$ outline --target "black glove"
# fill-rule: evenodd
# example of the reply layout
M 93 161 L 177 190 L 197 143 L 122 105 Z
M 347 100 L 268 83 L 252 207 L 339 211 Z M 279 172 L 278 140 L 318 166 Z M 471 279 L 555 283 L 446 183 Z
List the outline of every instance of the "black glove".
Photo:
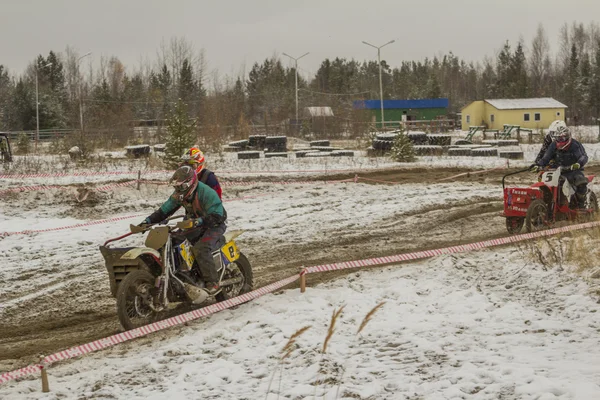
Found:
M 536 164 L 532 164 L 529 168 L 529 172 L 530 171 L 534 173 L 538 173 L 539 172 L 541 168 L 540 166 Z

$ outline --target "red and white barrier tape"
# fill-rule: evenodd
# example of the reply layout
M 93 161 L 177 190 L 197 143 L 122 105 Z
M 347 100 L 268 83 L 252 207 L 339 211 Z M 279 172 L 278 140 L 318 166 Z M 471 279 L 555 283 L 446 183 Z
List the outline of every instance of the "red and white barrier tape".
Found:
M 483 170 L 463 173 L 448 177 L 437 180 L 439 181 L 443 181 L 448 180 L 467 175 L 473 175 L 485 173 L 493 171 L 506 169 L 509 168 L 508 161 L 507 159 L 507 163 L 505 166 L 499 167 Z
M 4 174 L 0 175 L 0 179 L 14 179 L 37 178 L 64 177 L 75 177 L 98 176 L 106 176 L 129 175 L 134 175 L 141 171 L 100 171 L 96 172 L 88 171 L 83 171 L 81 172 L 57 173 L 24 174 Z M 141 173 L 143 175 L 149 174 L 173 172 L 168 170 L 142 170 Z
M 65 190 L 73 188 L 69 186 L 59 185 L 39 185 L 37 186 L 28 186 L 18 187 L 0 190 L 0 195 L 11 193 L 25 192 L 34 191 L 40 191 L 52 189 Z
M 395 255 L 390 256 L 328 264 L 308 267 L 302 271 L 306 274 L 331 271 L 354 268 L 376 266 L 398 262 L 428 258 L 446 254 L 451 254 L 472 251 L 497 246 L 515 243 L 531 239 L 555 235 L 561 233 L 591 228 L 600 226 L 600 221 L 591 222 L 534 232 L 510 236 L 478 242 L 462 245 Z
M 51 189 L 66 190 L 73 189 L 77 189 L 81 187 L 62 185 L 39 185 L 37 186 L 29 186 L 12 188 L 0 190 L 0 195 L 16 192 L 18 193 L 22 192 L 37 191 L 42 191 Z M 137 182 L 137 180 L 131 180 L 133 181 L 128 181 L 114 184 L 106 185 L 94 188 L 84 188 L 90 191 L 100 191 L 104 192 L 109 191 L 114 188 L 119 187 L 129 186 Z
M 221 186 L 228 187 L 253 186 L 260 184 L 281 185 L 306 184 L 315 184 L 324 183 L 328 184 L 348 182 L 352 181 L 356 182 L 356 179 L 345 179 L 347 180 L 324 181 L 317 180 L 313 181 L 279 181 L 275 182 L 261 181 L 241 182 L 243 181 L 229 181 L 221 182 Z M 41 191 L 53 189 L 63 190 L 76 189 L 80 187 L 70 185 L 39 185 L 35 186 L 30 186 L 18 187 L 0 190 L 0 195 L 16 192 L 16 193 L 34 191 Z M 94 188 L 85 188 L 90 191 L 101 191 L 105 192 L 118 187 L 130 186 L 139 181 L 137 180 L 132 180 L 130 181 L 107 185 Z M 140 180 L 139 182 L 144 184 L 167 185 L 170 183 L 163 181 Z
M 40 229 L 36 230 L 27 230 L 15 232 L 0 232 L 0 238 L 5 237 L 17 235 L 21 235 L 35 233 L 40 233 L 49 232 L 72 229 L 95 225 L 98 225 L 118 221 L 135 218 L 139 218 L 147 215 L 147 213 L 143 214 L 138 214 L 127 216 L 116 217 L 105 219 L 85 222 L 77 224 L 53 228 Z M 245 196 L 237 198 L 229 199 L 224 200 L 223 202 L 228 202 L 251 199 L 268 196 L 271 194 L 266 193 L 252 196 Z
M 71 229 L 79 228 L 93 225 L 97 225 L 102 224 L 134 218 L 143 216 L 147 216 L 147 214 L 139 214 L 135 215 L 125 216 L 92 221 L 65 226 L 53 228 L 40 229 L 34 230 L 27 230 L 15 232 L 0 232 L 0 237 L 6 237 L 16 235 L 21 235 L 35 233 L 51 232 L 56 231 Z
M 472 251 L 495 246 L 504 245 L 565 232 L 600 226 L 600 221 L 581 224 L 495 239 L 450 247 L 369 259 L 322 265 L 304 268 L 300 273 L 237 297 L 177 316 L 105 338 L 71 348 L 45 357 L 40 364 L 31 365 L 21 369 L 0 374 L 0 384 L 7 382 L 38 372 L 42 369 L 56 362 L 69 359 L 103 349 L 158 331 L 210 315 L 254 299 L 282 288 L 294 282 L 305 274 L 380 265 L 404 261 L 434 257 L 440 255 Z
M 125 182 L 124 182 L 108 185 L 103 186 L 89 189 L 89 190 L 94 191 L 100 191 L 105 192 L 117 187 L 121 187 L 130 186 L 138 182 L 137 180 L 133 180 Z
M 17 370 L 0 374 L 0 384 L 4 383 L 38 372 L 42 369 L 56 362 L 66 360 L 106 348 L 171 327 L 183 324 L 247 302 L 280 289 L 294 282 L 299 279 L 299 275 L 292 276 L 242 295 L 199 309 L 134 329 L 81 345 L 50 355 L 44 358 L 40 364 L 33 365 Z
M 138 173 L 138 171 L 100 171 L 98 172 L 86 171 L 80 172 L 50 173 L 22 174 L 1 174 L 0 179 L 15 179 L 38 178 L 65 177 L 75 177 L 96 176 L 100 175 L 105 176 L 128 175 L 133 175 Z M 242 174 L 246 175 L 269 174 L 275 173 L 279 174 L 288 173 L 348 173 L 357 172 L 356 168 L 350 169 L 330 169 L 314 170 L 310 169 L 304 170 L 256 170 L 252 171 L 220 170 L 214 172 L 218 174 Z M 173 173 L 175 170 L 141 170 L 142 175 L 166 173 Z M 372 171 L 383 170 L 404 169 L 400 167 L 377 167 L 375 168 L 365 167 L 360 169 L 362 171 L 367 170 Z

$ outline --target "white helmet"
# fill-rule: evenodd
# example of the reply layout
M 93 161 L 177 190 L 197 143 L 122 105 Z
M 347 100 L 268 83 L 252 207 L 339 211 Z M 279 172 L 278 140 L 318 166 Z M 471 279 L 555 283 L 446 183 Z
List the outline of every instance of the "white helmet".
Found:
M 568 128 L 566 124 L 563 120 L 555 120 L 555 121 L 551 123 L 548 129 L 548 134 L 555 140 L 559 133 L 562 133 L 566 131 L 568 132 Z

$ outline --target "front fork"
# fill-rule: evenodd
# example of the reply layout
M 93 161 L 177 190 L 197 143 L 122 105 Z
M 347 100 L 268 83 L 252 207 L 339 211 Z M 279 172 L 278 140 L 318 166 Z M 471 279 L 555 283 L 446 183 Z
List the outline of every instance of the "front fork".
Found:
M 165 309 L 169 305 L 168 294 L 169 280 L 172 274 L 172 266 L 175 265 L 174 260 L 174 256 L 172 252 L 172 244 L 170 235 L 164 247 L 162 256 L 163 270 L 162 274 L 155 279 L 155 287 L 157 290 L 157 297 L 153 298 L 153 304 L 149 305 L 155 312 L 159 312 Z

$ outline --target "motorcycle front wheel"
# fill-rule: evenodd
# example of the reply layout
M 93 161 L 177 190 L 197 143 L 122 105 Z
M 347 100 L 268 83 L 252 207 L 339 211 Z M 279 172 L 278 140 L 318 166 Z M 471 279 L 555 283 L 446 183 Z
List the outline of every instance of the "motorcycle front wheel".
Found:
M 126 276 L 120 283 L 118 288 L 116 297 L 117 301 L 117 312 L 120 323 L 125 330 L 133 329 L 157 321 L 157 314 L 150 306 L 153 301 L 153 293 L 155 279 L 153 275 L 145 270 L 137 270 L 129 273 Z
M 244 254 L 241 253 L 239 258 L 233 263 L 229 265 L 227 270 L 224 275 L 223 279 L 225 280 L 235 278 L 241 278 L 240 282 L 236 284 L 224 287 L 220 293 L 216 296 L 216 301 L 222 301 L 244 294 L 253 290 L 253 273 L 251 265 L 249 261 Z

